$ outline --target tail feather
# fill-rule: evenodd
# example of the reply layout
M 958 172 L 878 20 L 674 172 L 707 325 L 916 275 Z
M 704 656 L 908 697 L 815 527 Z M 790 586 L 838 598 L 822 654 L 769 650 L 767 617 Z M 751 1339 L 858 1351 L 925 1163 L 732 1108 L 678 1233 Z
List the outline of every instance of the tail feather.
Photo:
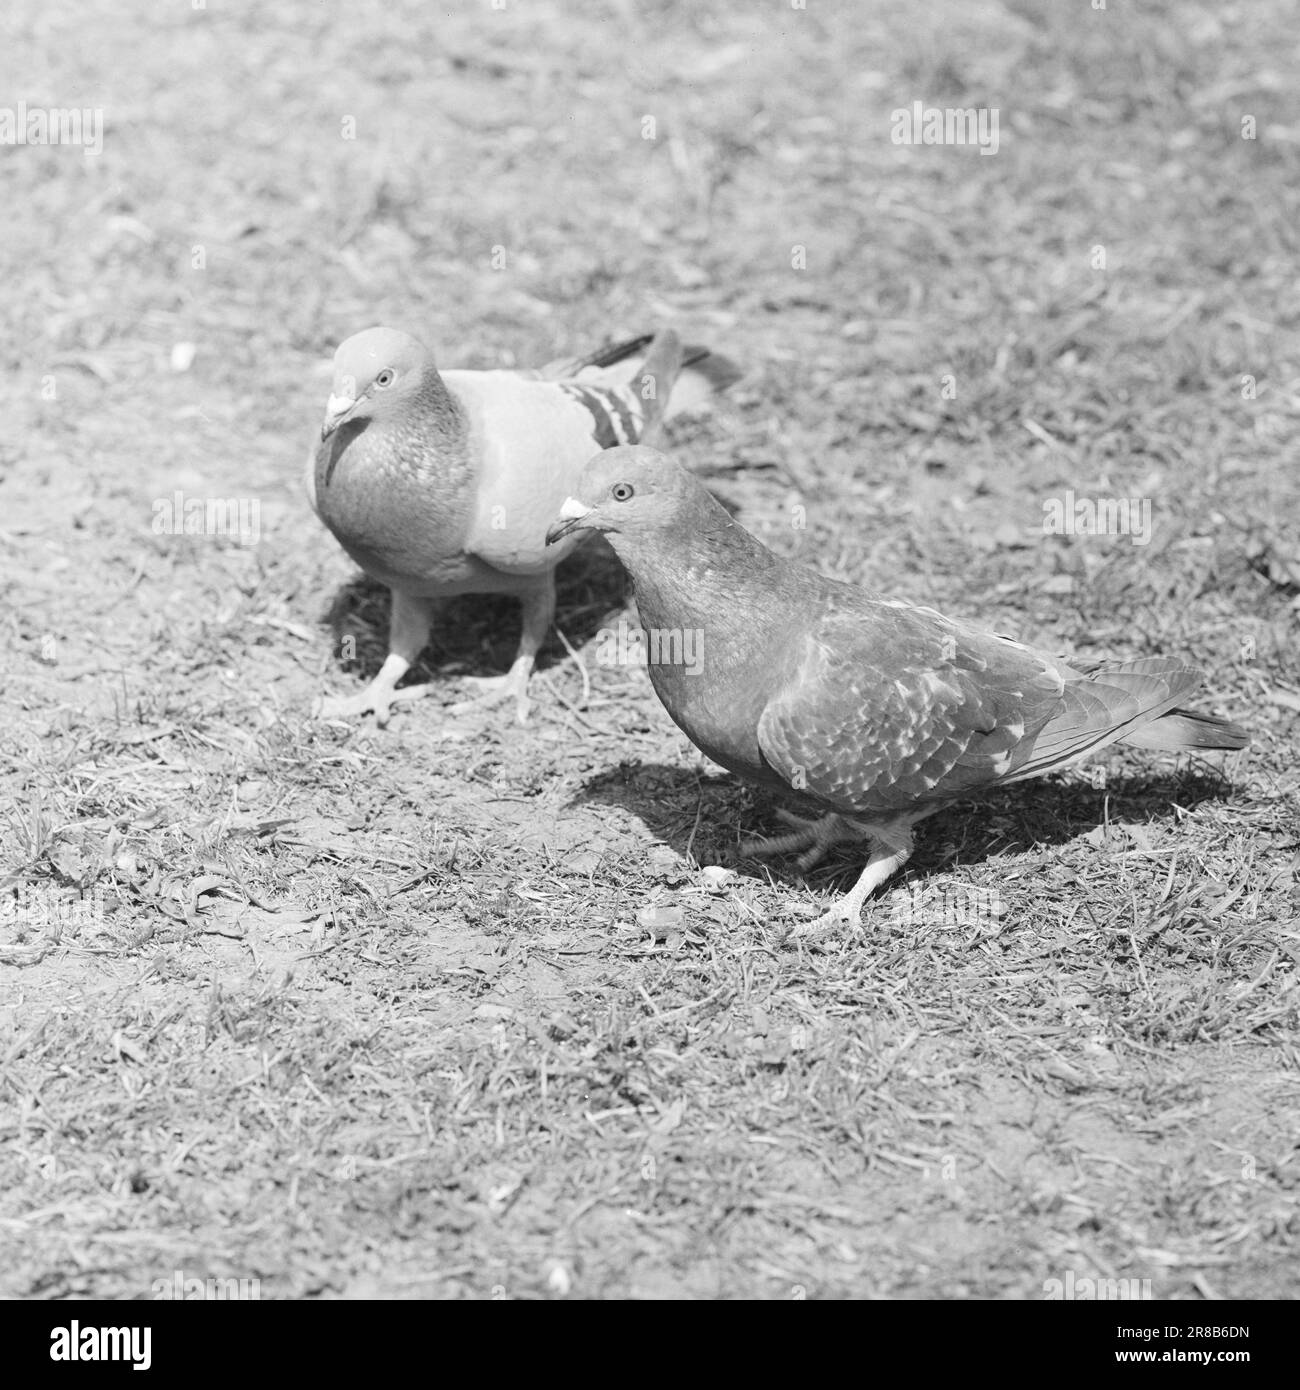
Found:
M 537 375 L 548 380 L 612 387 L 629 386 L 640 377 L 656 343 L 666 336 L 662 333 L 647 334 L 599 349 L 585 356 L 558 360 L 543 367 Z M 681 349 L 681 366 L 663 418 L 668 418 L 697 408 L 710 397 L 726 390 L 744 375 L 741 369 L 728 358 L 698 344 L 690 344 Z
M 727 357 L 697 345 L 688 345 L 683 351 L 682 364 L 675 388 L 670 398 L 665 418 L 670 418 L 696 409 L 711 397 L 725 391 L 744 375 L 743 370 Z
M 1194 714 L 1181 708 L 1178 703 L 1201 684 L 1202 673 L 1175 659 L 1151 657 L 1108 666 L 1093 666 L 1086 672 L 1069 672 L 1062 694 L 1062 708 L 1036 736 L 1030 757 L 1006 780 L 1015 781 L 1074 763 L 1113 743 L 1173 751 L 1189 748 L 1240 748 L 1249 740 L 1243 729 L 1215 716 Z
M 584 356 L 556 360 L 541 368 L 538 374 L 544 379 L 557 381 L 581 379 L 585 376 L 613 382 L 619 382 L 630 377 L 631 371 L 621 374 L 613 374 L 610 369 L 642 353 L 653 340 L 654 334 L 646 334 L 616 344 L 607 345 Z
M 1202 750 L 1233 750 L 1246 747 L 1250 741 L 1248 732 L 1239 725 L 1219 716 L 1180 708 L 1176 709 L 1132 731 L 1120 741 L 1127 745 L 1163 751 Z
M 601 449 L 644 442 L 655 437 L 663 421 L 696 405 L 740 376 L 733 364 L 701 347 L 683 348 L 678 335 L 670 329 L 610 348 L 577 363 L 555 364 L 543 371 L 562 370 L 566 374 L 556 382 L 593 416 L 595 441 Z
M 638 396 L 642 412 L 637 442 L 644 443 L 656 437 L 676 388 L 682 366 L 683 349 L 678 335 L 671 330 L 664 330 L 656 336 L 641 364 L 638 377 L 641 387 L 638 393 L 634 385 L 627 388 Z

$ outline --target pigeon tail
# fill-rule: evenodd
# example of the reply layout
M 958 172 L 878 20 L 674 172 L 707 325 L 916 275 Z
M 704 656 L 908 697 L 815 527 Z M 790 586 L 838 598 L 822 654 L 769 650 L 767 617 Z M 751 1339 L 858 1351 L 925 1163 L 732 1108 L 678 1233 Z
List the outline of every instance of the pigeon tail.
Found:
M 541 369 L 537 376 L 557 383 L 590 384 L 619 387 L 638 382 L 645 373 L 655 344 L 661 344 L 667 335 L 662 331 L 658 334 L 646 334 L 604 347 L 584 356 L 557 360 Z M 682 348 L 680 369 L 664 414 L 665 420 L 697 409 L 711 397 L 723 393 L 745 374 L 730 358 L 699 344 L 688 344 Z
M 1126 745 L 1159 751 L 1238 750 L 1249 745 L 1249 735 L 1243 727 L 1220 716 L 1178 708 L 1131 732 L 1120 741 Z
M 656 336 L 642 363 L 638 376 L 639 392 L 644 413 L 640 423 L 638 442 L 645 442 L 657 437 L 680 375 L 683 353 L 681 342 L 675 332 L 667 330 Z
M 1061 694 L 1062 709 L 1038 734 L 1028 759 L 1016 766 L 1006 781 L 1017 781 L 1076 763 L 1114 743 L 1165 751 L 1180 751 L 1191 748 L 1240 748 L 1249 741 L 1243 730 L 1215 716 L 1201 716 L 1179 708 L 1179 703 L 1202 684 L 1202 672 L 1174 658 L 1147 657 L 1114 664 L 1088 664 L 1085 675 L 1067 680 Z
M 697 409 L 712 396 L 723 393 L 743 377 L 744 371 L 728 358 L 698 345 L 688 345 L 683 349 L 681 369 L 665 415 L 666 420 Z

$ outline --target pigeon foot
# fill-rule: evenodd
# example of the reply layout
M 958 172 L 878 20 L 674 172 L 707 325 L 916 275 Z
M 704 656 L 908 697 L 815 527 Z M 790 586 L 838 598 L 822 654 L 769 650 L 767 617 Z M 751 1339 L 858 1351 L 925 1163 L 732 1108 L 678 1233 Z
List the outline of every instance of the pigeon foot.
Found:
M 818 818 L 802 817 L 779 808 L 776 813 L 780 820 L 797 828 L 794 834 L 747 841 L 740 846 L 741 855 L 759 857 L 805 849 L 797 861 L 800 871 L 805 872 L 819 863 L 834 844 L 846 841 L 860 841 L 863 837 L 863 832 L 834 812 Z
M 451 716 L 458 717 L 481 712 L 501 704 L 513 698 L 516 702 L 517 723 L 527 723 L 533 704 L 528 694 L 528 680 L 531 670 L 531 662 L 529 667 L 521 671 L 518 665 L 505 675 L 493 677 L 464 677 L 466 681 L 481 692 L 474 698 L 453 704 L 448 711 Z
M 378 726 L 385 727 L 389 721 L 393 706 L 413 701 L 425 697 L 433 687 L 429 684 L 420 684 L 396 690 L 389 687 L 376 688 L 372 686 L 355 695 L 343 697 L 322 697 L 315 702 L 312 713 L 316 717 L 330 719 L 352 719 L 373 711 Z
M 881 826 L 873 826 L 865 832 L 872 837 L 872 849 L 866 865 L 855 886 L 827 912 L 820 917 L 795 929 L 794 935 L 804 940 L 815 940 L 837 933 L 854 933 L 859 927 L 862 908 L 867 898 L 897 872 L 911 855 L 914 844 L 910 821 L 898 821 Z

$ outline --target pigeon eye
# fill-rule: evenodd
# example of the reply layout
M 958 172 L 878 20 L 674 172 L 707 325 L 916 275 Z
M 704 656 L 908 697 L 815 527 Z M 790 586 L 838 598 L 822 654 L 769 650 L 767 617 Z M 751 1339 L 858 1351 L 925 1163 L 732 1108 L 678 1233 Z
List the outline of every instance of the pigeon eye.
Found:
M 616 484 L 611 487 L 611 496 L 615 501 L 624 502 L 630 500 L 634 495 L 634 488 L 631 484 L 623 482 Z
M 375 385 L 381 389 L 387 388 L 391 384 L 394 379 L 395 374 L 392 369 L 383 369 L 375 378 Z

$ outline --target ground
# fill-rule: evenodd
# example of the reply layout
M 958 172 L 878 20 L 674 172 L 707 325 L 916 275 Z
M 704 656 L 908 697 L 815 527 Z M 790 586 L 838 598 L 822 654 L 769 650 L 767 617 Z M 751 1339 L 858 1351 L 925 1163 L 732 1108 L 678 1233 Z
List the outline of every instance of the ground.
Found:
M 1299 161 L 1293 16 L 1279 3 L 808 5 L 474 3 L 111 5 L 103 0 L 5 16 L 0 103 L 102 110 L 102 151 L 35 145 L 3 150 L 7 192 L 0 540 L 7 656 L 0 735 L 0 1219 L 3 1296 L 151 1298 L 156 1280 L 252 1279 L 263 1297 L 1044 1297 L 1054 1280 L 1123 1279 L 1155 1299 L 1298 1295 L 1299 713 Z M 705 762 L 670 723 L 640 668 L 599 664 L 597 633 L 632 614 L 617 563 L 594 545 L 564 568 L 558 621 L 587 672 L 552 641 L 524 728 L 506 710 L 454 720 L 466 676 L 504 669 L 517 634 L 517 605 L 473 597 L 451 603 L 424 662 L 438 692 L 379 729 L 312 719 L 314 697 L 356 689 L 382 659 L 388 596 L 361 578 L 309 512 L 299 481 L 341 338 L 381 321 L 418 331 L 448 366 L 530 365 L 667 323 L 731 355 L 748 374 L 716 409 L 672 426 L 670 445 L 766 543 L 821 569 L 1067 653 L 1186 656 L 1207 672 L 1198 704 L 1250 727 L 1249 750 L 1200 758 L 1133 753 L 961 804 L 922 826 L 917 856 L 850 937 L 811 949 L 790 934 L 852 882 L 859 860 L 844 846 L 811 875 L 738 857 L 741 839 L 776 830 L 775 803 Z M 890 139 L 912 104 L 999 112 L 997 151 Z M 1068 496 L 1131 500 L 1150 532 L 1052 534 L 1044 521 Z M 256 535 L 187 534 L 166 524 L 175 496 L 242 501 Z

